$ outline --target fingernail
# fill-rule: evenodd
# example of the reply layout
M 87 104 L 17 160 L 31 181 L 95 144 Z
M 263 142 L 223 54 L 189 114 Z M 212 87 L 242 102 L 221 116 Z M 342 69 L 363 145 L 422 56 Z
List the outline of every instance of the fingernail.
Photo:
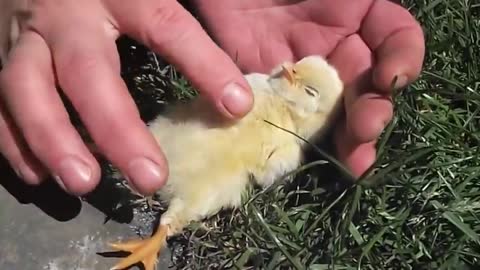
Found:
M 36 183 L 40 181 L 40 179 L 38 175 L 28 166 L 24 164 L 21 164 L 15 171 L 18 177 L 30 183 Z
M 405 87 L 407 84 L 408 80 L 407 76 L 403 75 L 399 75 L 398 77 L 397 75 L 397 80 L 395 81 L 394 88 L 395 90 Z
M 66 187 L 61 178 L 57 175 L 53 177 L 55 181 L 64 191 L 68 191 Z
M 130 183 L 135 186 L 135 190 L 150 193 L 152 189 L 158 188 L 162 185 L 164 180 L 163 178 L 164 174 L 159 166 L 151 160 L 147 158 L 142 157 L 130 161 L 128 168 L 128 178 L 131 182 Z M 147 187 L 141 188 L 137 185 L 140 181 L 149 186 Z M 146 188 L 149 191 L 145 191 Z
M 92 171 L 90 167 L 86 163 L 75 157 L 66 157 L 60 164 L 57 173 L 54 178 L 61 187 L 66 190 L 65 183 L 67 181 L 71 183 L 86 183 L 91 181 L 92 177 Z
M 242 87 L 236 83 L 229 83 L 224 89 L 223 95 L 221 101 L 223 105 L 230 114 L 236 117 L 238 116 L 242 116 L 249 111 L 252 104 L 252 98 L 248 94 L 247 90 Z

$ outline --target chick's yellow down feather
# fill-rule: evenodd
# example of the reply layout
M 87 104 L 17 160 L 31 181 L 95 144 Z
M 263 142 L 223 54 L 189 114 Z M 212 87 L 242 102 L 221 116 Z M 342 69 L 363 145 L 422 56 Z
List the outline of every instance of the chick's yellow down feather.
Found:
M 268 186 L 285 174 L 299 166 L 302 160 L 302 148 L 305 142 L 278 127 L 288 130 L 308 140 L 313 140 L 327 128 L 341 101 L 343 90 L 343 85 L 335 69 L 319 56 L 308 56 L 295 63 L 285 63 L 277 67 L 269 74 L 252 73 L 245 76 L 253 91 L 255 101 L 252 111 L 240 120 L 229 122 L 219 116 L 208 102 L 200 96 L 189 103 L 174 106 L 166 113 L 158 117 L 149 124 L 149 128 L 162 148 L 169 163 L 169 178 L 167 184 L 158 192 L 161 199 L 169 203 L 168 209 L 161 217 L 159 227 L 151 238 L 110 245 L 117 250 L 128 251 L 132 254 L 111 269 L 122 269 L 140 261 L 144 264 L 146 270 L 153 270 L 160 250 L 165 244 L 167 237 L 181 232 L 190 222 L 200 220 L 215 214 L 221 209 L 239 206 L 243 194 L 249 184 L 250 175 L 259 186 Z

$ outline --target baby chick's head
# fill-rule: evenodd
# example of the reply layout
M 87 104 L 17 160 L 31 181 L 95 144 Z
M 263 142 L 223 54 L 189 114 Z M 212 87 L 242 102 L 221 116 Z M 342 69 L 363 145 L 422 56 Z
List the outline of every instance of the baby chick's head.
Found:
M 320 112 L 329 113 L 336 105 L 340 99 L 343 91 L 343 84 L 335 68 L 329 64 L 322 56 L 308 56 L 295 63 L 284 63 L 273 70 L 269 78 L 269 82 L 275 92 L 286 100 L 302 115 L 308 115 Z

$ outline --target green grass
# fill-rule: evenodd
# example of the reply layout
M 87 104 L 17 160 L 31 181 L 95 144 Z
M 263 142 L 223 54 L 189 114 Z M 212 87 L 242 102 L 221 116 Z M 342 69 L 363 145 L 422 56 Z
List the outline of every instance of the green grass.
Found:
M 403 1 L 423 25 L 427 41 L 427 49 L 424 69 L 418 81 L 400 93 L 395 100 L 395 116 L 378 145 L 380 157 L 373 173 L 358 184 L 342 189 L 324 185 L 339 180 L 338 174 L 324 173 L 324 167 L 329 167 L 320 154 L 314 155 L 314 162 L 298 173 L 294 180 L 265 191 L 252 190 L 246 204 L 239 209 L 222 213 L 202 224 L 193 224 L 185 233 L 169 242 L 174 252 L 174 262 L 179 269 L 255 269 L 475 269 L 480 265 L 480 123 L 480 2 L 463 0 Z M 172 74 L 165 76 L 177 90 L 178 96 L 187 98 L 192 95 L 185 80 Z

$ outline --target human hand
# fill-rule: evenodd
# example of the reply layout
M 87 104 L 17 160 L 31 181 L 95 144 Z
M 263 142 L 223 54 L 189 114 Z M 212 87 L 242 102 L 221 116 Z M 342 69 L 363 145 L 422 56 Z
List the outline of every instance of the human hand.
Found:
M 56 88 L 58 84 L 72 103 L 99 149 L 107 158 L 123 172 L 137 191 L 146 194 L 151 194 L 163 185 L 168 174 L 168 166 L 160 148 L 139 116 L 137 109 L 120 76 L 120 65 L 115 43 L 120 34 L 125 34 L 141 42 L 175 65 L 192 83 L 226 117 L 235 118 L 243 116 L 251 109 L 253 99 L 249 88 L 240 71 L 226 54 L 214 44 L 199 24 L 178 2 L 173 0 L 159 1 L 98 0 L 74 1 L 37 0 L 32 2 L 30 9 L 32 16 L 23 21 L 22 31 L 0 76 L 0 150 L 20 176 L 29 184 L 39 184 L 49 173 L 70 193 L 82 195 L 92 190 L 100 179 L 100 167 L 72 125 Z
M 296 61 L 305 56 L 313 54 L 319 54 L 326 57 L 339 71 L 340 75 L 346 86 L 346 92 L 344 101 L 345 117 L 336 127 L 335 141 L 338 158 L 348 166 L 354 175 L 358 176 L 365 172 L 374 162 L 376 157 L 375 142 L 392 117 L 391 84 L 397 75 L 396 88 L 402 88 L 417 78 L 421 70 L 424 56 L 424 39 L 422 29 L 406 9 L 394 3 L 384 0 L 361 0 L 357 1 L 341 0 L 305 0 L 301 1 L 247 0 L 242 1 L 232 0 L 192 0 L 211 35 L 236 62 L 244 72 L 266 72 L 279 63 L 285 61 Z

